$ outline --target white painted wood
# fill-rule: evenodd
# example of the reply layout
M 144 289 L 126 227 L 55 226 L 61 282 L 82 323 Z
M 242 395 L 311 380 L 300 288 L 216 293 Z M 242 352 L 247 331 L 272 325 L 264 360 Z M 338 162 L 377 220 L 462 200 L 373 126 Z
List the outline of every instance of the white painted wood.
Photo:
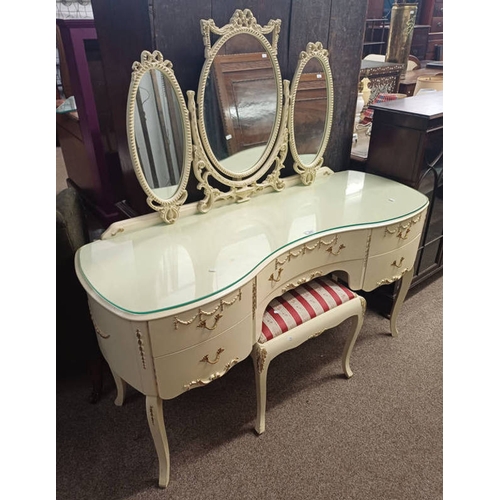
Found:
M 161 402 L 192 388 L 201 387 L 222 376 L 235 364 L 249 355 L 259 335 L 263 312 L 271 299 L 302 283 L 335 271 L 354 290 L 368 290 L 403 277 L 403 285 L 391 315 L 391 333 L 397 335 L 396 323 L 408 286 L 428 203 L 427 198 L 418 191 L 381 177 L 349 171 L 332 174 L 329 169 L 322 168 L 312 186 L 299 185 L 296 179 L 286 182 L 285 191 L 258 196 L 243 204 L 230 204 L 216 208 L 205 214 L 196 213 L 189 205 L 182 208 L 182 215 L 174 225 L 165 225 L 156 214 L 114 224 L 104 239 L 84 246 L 75 255 L 75 268 L 80 282 L 86 290 L 100 348 L 112 371 L 117 387 L 116 405 L 123 404 L 127 383 L 145 395 L 149 423 L 159 460 L 159 486 L 168 484 L 169 458 Z M 290 339 L 285 335 L 264 346 L 270 352 L 258 379 L 258 404 L 257 433 L 265 430 L 266 368 L 273 357 L 287 349 L 294 348 L 318 331 L 335 326 L 356 301 L 350 301 L 341 312 L 325 313 L 305 327 L 294 329 Z M 342 366 L 347 377 L 352 375 L 349 359 L 361 326 L 358 312 L 352 312 L 358 318 L 344 348 Z M 412 224 L 411 233 L 398 235 L 397 229 L 421 215 L 422 219 Z

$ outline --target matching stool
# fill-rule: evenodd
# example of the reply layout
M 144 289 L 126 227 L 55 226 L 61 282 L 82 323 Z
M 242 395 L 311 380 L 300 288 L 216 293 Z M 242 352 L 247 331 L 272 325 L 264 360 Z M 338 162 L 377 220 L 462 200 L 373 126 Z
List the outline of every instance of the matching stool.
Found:
M 326 330 L 334 327 L 351 317 L 356 317 L 345 344 L 342 359 L 342 366 L 347 379 L 353 375 L 349 365 L 350 355 L 362 325 L 366 306 L 365 299 L 339 283 L 332 277 L 321 277 L 291 290 L 271 301 L 267 307 L 263 317 L 261 334 L 251 353 L 255 374 L 257 398 L 257 419 L 255 429 L 258 434 L 265 432 L 266 391 L 267 393 L 267 374 L 270 362 L 278 355 L 300 345 L 307 340 L 318 336 Z

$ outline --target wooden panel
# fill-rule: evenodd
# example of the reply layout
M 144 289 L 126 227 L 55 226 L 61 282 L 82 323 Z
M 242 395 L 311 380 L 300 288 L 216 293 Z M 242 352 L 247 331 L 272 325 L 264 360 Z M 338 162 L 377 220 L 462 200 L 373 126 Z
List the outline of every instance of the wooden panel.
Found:
M 350 153 L 352 145 L 352 138 L 361 62 L 362 47 L 366 8 L 366 0 L 355 2 L 348 0 L 337 0 L 332 2 L 329 40 L 328 47 L 334 82 L 334 109 L 332 133 L 329 144 L 325 153 L 325 164 L 336 171 L 350 169 Z
M 139 213 L 146 213 L 151 211 L 146 203 L 144 192 L 136 178 L 129 152 L 126 130 L 126 106 L 133 62 L 140 59 L 141 50 L 153 50 L 149 20 L 148 1 L 124 0 L 117 2 L 113 0 L 92 0 L 95 26 L 100 47 L 102 62 L 105 74 L 117 148 L 120 160 L 126 201 Z
M 383 17 L 384 5 L 384 0 L 368 0 L 367 10 L 366 17 L 368 19 L 380 19 Z

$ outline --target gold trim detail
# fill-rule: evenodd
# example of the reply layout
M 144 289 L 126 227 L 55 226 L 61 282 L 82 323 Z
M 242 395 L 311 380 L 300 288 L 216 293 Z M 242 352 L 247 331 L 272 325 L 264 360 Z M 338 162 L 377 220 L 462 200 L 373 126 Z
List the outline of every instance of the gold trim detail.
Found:
M 396 228 L 392 230 L 385 226 L 384 237 L 388 234 L 393 235 L 397 233 L 397 237 L 403 240 L 407 240 L 410 229 L 413 225 L 416 225 L 420 221 L 422 217 L 422 212 L 416 218 L 412 218 L 405 223 L 400 223 Z
M 366 299 L 362 296 L 358 295 L 358 298 L 359 296 L 361 303 L 363 317 L 366 313 L 367 307 L 367 303 Z
M 96 323 L 92 314 L 92 312 L 93 311 L 89 310 L 92 323 L 93 323 L 94 329 L 95 331 L 101 338 L 106 339 L 110 338 L 110 336 L 108 333 L 107 335 L 103 333 L 102 332 L 96 324 Z
M 154 410 L 153 406 L 150 405 L 149 410 L 150 417 L 152 425 L 155 425 Z
M 222 318 L 222 314 L 224 307 L 233 305 L 237 301 L 241 301 L 242 295 L 241 289 L 239 289 L 237 294 L 230 300 L 228 301 L 221 299 L 218 305 L 211 311 L 205 311 L 199 308 L 198 311 L 193 317 L 188 320 L 182 320 L 176 316 L 174 318 L 174 329 L 178 331 L 178 324 L 185 325 L 185 326 L 189 325 L 198 318 L 199 322 L 196 328 L 204 328 L 209 330 L 213 330 L 217 327 L 218 321 Z M 203 319 L 202 316 L 210 316 L 214 315 L 215 313 L 214 323 L 212 327 L 208 327 L 206 323 L 206 319 Z M 220 314 L 218 313 L 220 310 Z
M 255 277 L 253 281 L 252 288 L 252 316 L 254 320 L 255 318 L 257 306 L 257 277 Z
M 343 244 L 341 244 L 336 252 L 333 251 L 333 246 L 330 246 L 326 251 L 330 253 L 330 254 L 334 256 L 338 256 L 341 252 L 342 250 L 346 248 L 347 247 Z
M 142 335 L 139 329 L 136 329 L 136 334 L 138 346 L 142 361 L 143 368 L 146 369 L 144 343 L 142 339 Z
M 390 265 L 392 266 L 396 266 L 394 267 L 401 268 L 402 266 L 402 264 L 404 260 L 404 257 L 401 257 L 399 263 L 400 264 L 398 264 L 395 259 L 392 264 Z
M 283 269 L 281 266 L 278 271 L 278 273 L 276 277 L 274 277 L 274 273 L 272 273 L 268 279 L 268 281 L 275 282 L 279 282 L 281 278 L 281 276 Z
M 284 293 L 299 286 L 308 282 L 314 279 L 315 278 L 323 275 L 323 272 L 319 271 L 312 273 L 308 278 L 304 277 L 300 279 L 296 282 L 294 283 L 290 283 L 286 285 L 282 288 L 282 292 Z
M 258 372 L 261 373 L 263 372 L 267 355 L 267 350 L 263 348 L 258 348 L 257 359 L 257 364 Z
M 112 237 L 113 237 L 122 232 L 124 232 L 124 228 L 123 227 L 119 227 L 109 235 Z
M 239 358 L 235 358 L 226 364 L 222 372 L 217 372 L 211 375 L 206 380 L 198 379 L 187 384 L 182 387 L 186 390 L 189 390 L 196 387 L 200 387 L 204 386 L 217 379 L 223 376 L 231 368 L 239 362 Z
M 402 276 L 411 270 L 412 269 L 405 268 L 400 274 L 388 279 L 384 279 L 378 282 L 377 281 L 377 286 L 385 285 L 386 284 L 390 284 L 402 278 Z
M 314 333 L 308 337 L 308 340 L 318 337 L 328 329 L 329 328 L 325 328 L 321 330 L 315 333 Z
M 223 351 L 224 353 L 224 349 L 222 347 L 217 350 L 215 359 L 212 362 L 209 358 L 209 354 L 207 354 L 199 361 L 202 362 L 206 362 L 213 365 L 218 363 L 219 359 L 220 361 L 220 356 Z

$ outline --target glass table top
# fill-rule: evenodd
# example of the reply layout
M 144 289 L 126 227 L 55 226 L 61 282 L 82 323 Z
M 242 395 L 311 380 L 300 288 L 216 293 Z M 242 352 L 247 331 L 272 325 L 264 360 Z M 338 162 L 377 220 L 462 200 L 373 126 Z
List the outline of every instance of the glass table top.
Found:
M 414 189 L 381 177 L 354 171 L 345 171 L 320 177 L 310 186 L 298 185 L 286 187 L 283 191 L 265 193 L 241 204 L 234 204 L 218 207 L 205 214 L 199 213 L 179 218 L 172 226 L 162 223 L 133 232 L 120 234 L 110 239 L 92 242 L 80 248 L 75 256 L 75 263 L 87 285 L 106 301 L 124 311 L 135 314 L 153 313 L 182 306 L 207 298 L 241 282 L 259 266 L 293 243 L 303 243 L 327 232 L 357 229 L 384 223 L 411 215 L 427 205 L 429 198 Z

